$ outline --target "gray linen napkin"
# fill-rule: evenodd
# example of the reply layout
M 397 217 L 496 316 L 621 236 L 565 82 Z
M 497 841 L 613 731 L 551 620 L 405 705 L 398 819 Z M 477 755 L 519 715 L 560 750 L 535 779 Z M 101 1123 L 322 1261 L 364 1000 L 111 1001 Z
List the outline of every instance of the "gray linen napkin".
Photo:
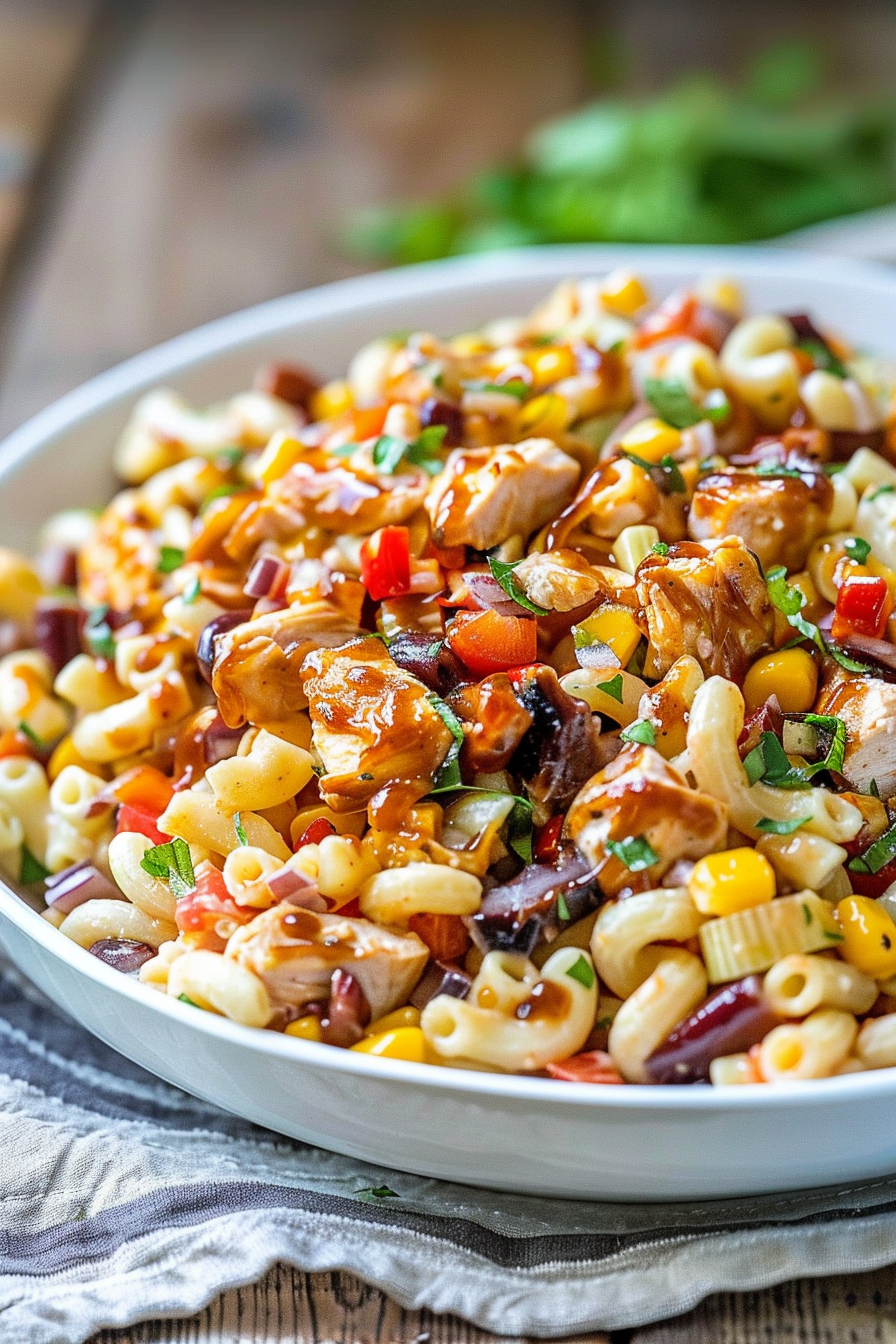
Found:
M 277 1260 L 308 1270 L 349 1269 L 405 1305 L 455 1313 L 497 1333 L 547 1337 L 640 1325 L 685 1311 L 711 1292 L 762 1287 L 802 1276 L 860 1271 L 896 1262 L 896 1178 L 793 1195 L 658 1206 L 580 1203 L 489 1192 L 384 1170 L 273 1135 L 165 1085 L 102 1045 L 50 1005 L 9 966 L 0 962 L 0 1340 L 26 1344 L 79 1344 L 104 1325 L 124 1326 L 149 1317 L 194 1313 L 222 1290 L 256 1280 Z

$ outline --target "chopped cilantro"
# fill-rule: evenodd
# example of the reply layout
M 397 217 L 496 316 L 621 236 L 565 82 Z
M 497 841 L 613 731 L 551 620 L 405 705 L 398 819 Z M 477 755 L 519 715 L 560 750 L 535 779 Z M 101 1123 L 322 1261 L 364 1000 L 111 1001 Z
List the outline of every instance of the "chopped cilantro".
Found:
M 513 601 L 525 609 L 537 615 L 547 615 L 549 610 L 533 602 L 529 599 L 514 572 L 520 561 L 506 563 L 490 552 L 487 556 L 490 571 L 492 576 Z
M 448 788 L 462 785 L 462 779 L 458 761 L 459 753 L 464 741 L 464 735 L 461 723 L 449 706 L 434 692 L 430 691 L 425 697 L 442 720 L 451 733 L 453 741 L 434 780 L 434 788 Z
M 896 823 L 880 836 L 861 854 L 850 860 L 847 865 L 849 871 L 868 874 L 876 874 L 896 856 Z
M 521 401 L 528 395 L 530 388 L 528 384 L 521 379 L 512 379 L 502 384 L 482 379 L 467 380 L 462 383 L 464 390 L 471 392 L 494 393 L 512 396 Z
M 391 435 L 383 435 L 378 438 L 372 450 L 372 461 L 382 474 L 391 475 L 395 473 L 402 461 L 420 467 L 429 475 L 437 475 L 442 469 L 443 464 L 439 454 L 447 429 L 445 425 L 431 425 L 421 431 L 420 435 L 413 441 Z M 356 445 L 344 445 L 353 451 Z
M 651 553 L 666 557 L 670 549 L 668 544 L 661 541 L 656 542 L 651 548 Z
M 785 789 L 804 789 L 810 787 L 808 777 L 804 771 L 792 766 L 780 742 L 773 732 L 767 730 L 761 734 L 759 744 L 748 754 L 743 763 L 750 785 L 762 780 L 770 786 Z
M 638 872 L 650 867 L 659 861 L 659 857 L 645 836 L 631 836 L 619 841 L 611 840 L 606 841 L 606 850 L 633 872 Z
M 18 730 L 36 747 L 41 750 L 43 746 L 42 740 L 28 724 L 25 720 L 20 720 L 18 724 Z
M 869 503 L 875 500 L 880 496 L 893 493 L 896 491 L 896 487 L 892 484 L 883 484 L 876 488 L 869 496 Z
M 102 658 L 108 661 L 114 659 L 116 647 L 111 627 L 106 618 L 110 609 L 106 604 L 92 610 L 88 615 L 84 629 L 84 636 L 91 654 L 95 657 Z
M 237 811 L 233 818 L 236 835 L 240 846 L 247 846 L 249 843 L 246 832 L 241 819 L 241 812 Z
M 178 547 L 163 545 L 160 550 L 160 556 L 157 568 L 159 573 L 166 574 L 171 573 L 182 565 L 185 559 L 185 551 Z
M 606 682 L 599 684 L 597 688 L 616 701 L 622 704 L 623 696 L 623 680 L 620 672 Z
M 185 896 L 195 888 L 195 878 L 189 846 L 182 838 L 177 837 L 170 841 L 153 847 L 146 851 L 141 860 L 141 868 L 151 876 L 168 882 L 174 895 L 178 898 Z
M 199 1009 L 199 1005 L 185 993 L 178 994 L 178 1001 Z
M 565 921 L 570 921 L 571 917 L 567 903 L 562 893 L 557 896 L 557 909 L 558 917 Z
M 805 596 L 796 586 L 788 584 L 786 580 L 787 571 L 784 566 L 778 566 L 768 571 L 765 578 L 770 602 L 787 618 L 789 624 L 799 632 L 801 636 L 811 641 L 821 652 L 829 655 L 841 666 L 850 671 L 868 672 L 868 666 L 850 657 L 825 639 L 818 627 L 801 616 L 800 612 L 806 601 Z
M 596 979 L 594 970 L 590 962 L 584 955 L 580 954 L 576 961 L 569 966 L 565 972 L 568 976 L 581 984 L 587 989 L 593 988 Z
M 765 477 L 784 478 L 788 477 L 800 479 L 802 474 L 798 469 L 792 468 L 775 462 L 767 461 L 757 465 L 755 469 L 755 474 L 760 477 Z
M 840 378 L 848 377 L 848 371 L 843 363 L 824 342 L 812 338 L 808 338 L 797 343 L 796 348 L 809 355 L 812 359 L 816 368 L 829 372 Z
M 198 576 L 193 576 L 182 592 L 182 600 L 187 605 L 192 605 L 197 601 L 201 594 L 201 583 Z
M 514 807 L 507 820 L 507 842 L 512 851 L 528 866 L 533 862 L 533 830 L 532 805 L 529 800 L 521 797 L 515 797 Z
M 648 720 L 637 720 L 621 732 L 620 736 L 622 740 L 632 743 L 637 743 L 650 746 L 654 746 L 656 742 L 656 732 L 652 723 Z
M 644 396 L 662 421 L 678 429 L 682 429 L 692 426 L 704 418 L 704 413 L 692 398 L 685 385 L 679 380 L 656 378 L 647 378 L 644 384 Z
M 859 537 L 849 537 L 844 544 L 844 549 L 848 557 L 859 564 L 864 565 L 871 551 L 871 546 L 867 541 Z
M 32 854 L 27 845 L 23 845 L 22 850 L 19 880 L 22 885 L 33 885 L 46 879 L 50 874 L 48 869 Z
M 756 829 L 765 833 L 780 835 L 792 834 L 808 821 L 811 817 L 807 816 L 791 820 L 780 821 L 767 817 L 762 818 L 754 824 Z
M 678 466 L 670 454 L 662 456 L 660 465 L 670 493 L 686 493 L 686 483 Z
M 405 454 L 408 444 L 408 440 L 391 435 L 382 435 L 376 441 L 373 447 L 371 455 L 373 463 L 383 474 L 391 475 L 395 472 Z

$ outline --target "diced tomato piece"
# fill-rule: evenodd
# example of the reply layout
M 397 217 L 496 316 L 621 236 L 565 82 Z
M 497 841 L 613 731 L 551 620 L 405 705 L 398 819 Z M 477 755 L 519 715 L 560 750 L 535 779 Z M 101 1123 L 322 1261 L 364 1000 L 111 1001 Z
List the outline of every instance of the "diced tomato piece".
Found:
M 634 347 L 642 349 L 674 337 L 689 337 L 709 346 L 718 353 L 732 326 L 720 312 L 700 302 L 694 294 L 680 291 L 672 294 L 658 307 L 646 317 L 637 330 L 634 340 Z
M 325 838 L 336 833 L 335 826 L 327 819 L 323 817 L 318 817 L 307 826 L 298 839 L 295 845 L 296 851 L 306 845 L 311 844 L 318 844 Z
M 171 836 L 159 831 L 157 824 L 159 813 L 154 811 L 150 811 L 132 804 L 122 804 L 119 808 L 116 823 L 116 832 L 139 833 L 151 840 L 154 845 L 161 845 L 170 840 Z
M 359 443 L 374 436 L 381 435 L 388 408 L 386 404 L 355 409 L 351 412 L 354 440 Z
M 552 862 L 558 857 L 560 837 L 564 821 L 564 815 L 558 815 L 553 817 L 543 826 L 539 832 L 533 848 L 533 856 L 536 862 Z
M 831 633 L 835 641 L 853 633 L 879 639 L 884 632 L 887 620 L 893 608 L 893 603 L 885 578 L 868 575 L 850 575 L 845 579 L 838 592 Z
M 363 584 L 372 599 L 376 601 L 405 595 L 410 592 L 411 570 L 408 527 L 390 526 L 381 529 L 362 543 L 361 550 L 361 576 Z
M 502 615 L 492 609 L 478 612 L 459 612 L 449 626 L 446 637 L 450 649 L 475 675 L 483 676 L 532 663 L 537 655 L 537 628 L 534 619 Z
M 173 796 L 174 790 L 172 781 L 156 768 L 147 765 L 137 767 L 126 772 L 113 782 L 112 790 L 121 803 L 132 805 L 144 811 L 158 816 L 166 809 Z
M 0 733 L 0 758 L 12 756 L 28 756 L 36 759 L 38 754 L 36 744 L 30 740 L 26 734 L 18 730 L 7 730 Z
M 208 862 L 202 862 L 196 869 L 196 887 L 192 892 L 178 900 L 175 915 L 175 921 L 180 932 L 188 936 L 191 947 L 220 952 L 224 950 L 228 938 L 236 926 L 245 925 L 260 912 L 255 908 L 238 905 L 228 892 L 221 872 Z
M 411 916 L 408 922 L 409 929 L 413 932 L 427 945 L 434 960 L 441 961 L 456 961 L 465 955 L 470 945 L 470 939 L 462 919 L 459 915 L 420 913 Z
M 466 562 L 466 546 L 457 546 L 446 548 L 437 547 L 431 540 L 427 546 L 425 554 L 427 558 L 435 558 L 443 570 L 450 571 L 462 570 Z
M 562 1061 L 547 1064 L 546 1070 L 552 1078 L 565 1081 L 598 1084 L 622 1084 L 624 1080 L 612 1060 L 611 1056 L 603 1051 L 595 1050 L 576 1055 Z
M 348 918 L 359 919 L 363 917 L 360 906 L 359 899 L 356 897 L 332 912 Z

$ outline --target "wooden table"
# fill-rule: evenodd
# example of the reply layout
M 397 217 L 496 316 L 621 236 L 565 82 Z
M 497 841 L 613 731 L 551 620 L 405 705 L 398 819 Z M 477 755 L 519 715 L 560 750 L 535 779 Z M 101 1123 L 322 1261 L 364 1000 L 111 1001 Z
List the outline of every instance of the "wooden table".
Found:
M 612 29 L 630 54 L 629 82 L 651 88 L 673 71 L 708 62 L 730 69 L 770 36 L 818 23 L 845 76 L 891 81 L 896 37 L 896 9 L 884 0 L 827 6 L 820 20 L 818 0 L 761 0 L 719 13 L 695 0 L 630 0 L 624 7 L 576 0 L 378 0 L 302 0 L 277 4 L 269 0 L 130 0 L 0 0 L 0 431 L 8 430 L 59 394 L 128 355 L 198 323 L 267 297 L 354 273 L 338 242 L 341 223 L 357 207 L 443 191 L 472 169 L 512 153 L 530 127 L 588 97 L 606 33 Z M 292 1341 L 393 1341 L 478 1344 L 492 1337 L 456 1319 L 405 1311 L 346 1273 L 307 1275 L 279 1265 L 259 1284 L 225 1294 L 194 1318 L 102 1332 L 92 1344 L 287 1344 Z M 618 1336 L 645 1344 L 763 1341 L 792 1336 L 807 1341 L 896 1340 L 896 1295 L 885 1272 L 715 1299 L 677 1321 Z

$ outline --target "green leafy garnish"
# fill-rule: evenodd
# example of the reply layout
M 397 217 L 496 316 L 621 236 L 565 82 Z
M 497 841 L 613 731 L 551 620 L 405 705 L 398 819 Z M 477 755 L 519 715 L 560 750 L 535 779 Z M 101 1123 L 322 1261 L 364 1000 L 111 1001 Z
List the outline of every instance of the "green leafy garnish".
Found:
M 512 379 L 502 384 L 480 379 L 464 381 L 462 385 L 465 391 L 502 394 L 511 396 L 522 402 L 531 390 L 528 384 L 521 379 Z
M 800 479 L 802 474 L 799 470 L 774 462 L 766 461 L 758 464 L 755 469 L 755 475 L 762 477 L 784 478 L 788 477 Z
M 368 1187 L 360 1189 L 354 1192 L 356 1196 L 369 1202 L 372 1201 L 390 1198 L 400 1198 L 400 1196 L 388 1186 L 383 1185 L 376 1187 Z
M 557 896 L 557 911 L 558 917 L 564 921 L 570 921 L 571 917 L 567 903 L 562 893 Z
M 804 718 L 805 722 L 831 735 L 831 744 L 823 760 L 806 767 L 806 774 L 813 774 L 824 769 L 838 772 L 842 772 L 846 747 L 848 739 L 848 731 L 845 722 L 836 716 L 822 715 L 807 713 Z
M 22 885 L 33 885 L 46 879 L 50 874 L 49 870 L 36 858 L 25 844 L 22 849 L 19 880 Z
M 808 815 L 799 819 L 779 821 L 765 816 L 755 823 L 755 828 L 765 833 L 780 835 L 786 835 L 794 832 L 811 819 Z
M 880 496 L 890 494 L 896 492 L 896 486 L 889 484 L 882 484 L 869 495 L 869 502 L 876 500 Z
M 103 605 L 93 609 L 88 615 L 84 629 L 84 637 L 91 654 L 95 657 L 110 661 L 115 658 L 116 646 L 111 627 L 106 618 L 109 611 L 108 605 Z
M 620 703 L 623 701 L 623 680 L 621 674 L 618 673 L 606 682 L 598 684 L 597 688 L 613 699 Z
M 811 338 L 796 342 L 796 348 L 809 355 L 817 368 L 831 373 L 840 378 L 848 377 L 848 371 L 843 363 L 824 342 Z
M 383 435 L 378 438 L 373 447 L 371 455 L 373 463 L 383 474 L 390 475 L 394 473 L 402 460 L 409 445 L 407 440 L 391 435 Z
M 411 441 L 392 435 L 383 435 L 378 438 L 372 450 L 372 461 L 382 474 L 392 475 L 403 461 L 421 468 L 428 474 L 434 476 L 442 470 L 443 463 L 439 453 L 448 428 L 443 425 L 431 425 L 421 431 L 417 439 Z M 343 445 L 353 451 L 357 445 Z
M 847 865 L 848 870 L 859 873 L 876 874 L 896 856 L 896 823 L 880 836 L 861 854 L 850 860 Z
M 193 576 L 182 592 L 182 600 L 187 605 L 192 605 L 197 601 L 201 594 L 201 583 L 198 576 Z
M 620 739 L 632 743 L 637 743 L 650 746 L 654 746 L 656 742 L 656 732 L 653 724 L 648 720 L 637 720 L 620 733 Z
M 531 601 L 528 597 L 514 573 L 517 566 L 522 561 L 506 562 L 501 560 L 490 552 L 487 557 L 491 575 L 512 600 L 525 609 L 537 615 L 544 615 L 549 614 L 547 609 Z
M 661 541 L 656 542 L 651 548 L 651 553 L 666 557 L 670 549 L 668 544 Z
M 659 861 L 659 857 L 645 836 L 633 836 L 619 841 L 611 840 L 606 841 L 606 850 L 621 862 L 631 871 L 636 872 L 641 871 L 650 867 Z
M 876 779 L 872 778 L 869 785 L 868 791 L 868 795 L 876 798 L 880 801 L 880 791 Z
M 237 811 L 233 817 L 235 832 L 240 846 L 247 846 L 249 843 L 246 832 L 241 819 L 241 812 Z
M 177 996 L 178 1001 L 198 1009 L 201 1006 L 185 993 L 181 993 Z
M 231 467 L 236 467 L 242 462 L 246 455 L 246 450 L 238 445 L 229 445 L 215 450 L 214 456 L 218 459 L 224 461 Z
M 867 665 L 852 658 L 827 641 L 817 626 L 803 618 L 800 613 L 806 601 L 804 594 L 795 586 L 787 584 L 785 567 L 779 565 L 766 573 L 766 584 L 770 601 L 786 618 L 789 624 L 805 638 L 810 640 L 821 652 L 829 655 L 841 666 L 850 671 L 867 673 L 870 669 Z
M 528 866 L 533 862 L 533 832 L 532 805 L 530 800 L 516 796 L 512 811 L 507 820 L 507 842 L 512 851 Z
M 18 731 L 22 733 L 37 749 L 43 749 L 43 744 L 40 738 L 25 720 L 20 720 L 18 724 Z
M 745 758 L 743 764 L 751 786 L 760 780 L 774 787 L 785 789 L 804 789 L 810 787 L 806 773 L 800 769 L 792 766 L 780 742 L 773 732 L 766 731 L 761 734 L 759 743 Z
M 704 414 L 681 381 L 661 378 L 647 378 L 644 384 L 644 397 L 662 421 L 678 429 L 688 428 L 704 418 Z
M 185 553 L 183 549 L 173 546 L 163 545 L 160 549 L 160 556 L 157 568 L 159 573 L 166 574 L 171 573 L 182 565 L 185 559 Z
M 658 464 L 650 462 L 631 452 L 624 451 L 622 455 L 649 475 L 659 489 L 665 494 L 686 493 L 686 484 L 677 464 L 670 454 L 664 455 Z
M 871 546 L 867 541 L 859 537 L 850 537 L 844 543 L 844 549 L 848 557 L 859 564 L 865 564 L 871 551 Z
M 568 976 L 583 985 L 586 989 L 590 989 L 594 986 L 596 978 L 592 965 L 586 957 L 580 954 L 578 958 L 565 972 Z
M 806 925 L 811 925 L 812 921 L 812 913 L 810 908 L 806 902 L 803 902 L 801 906 Z
M 141 868 L 151 876 L 168 882 L 172 892 L 179 899 L 195 889 L 196 883 L 189 846 L 182 838 L 176 837 L 170 841 L 153 847 L 146 851 L 141 860 Z
M 445 789 L 462 785 L 462 777 L 460 771 L 458 757 L 464 741 L 464 733 L 460 721 L 449 706 L 435 692 L 429 691 L 425 697 L 451 733 L 453 741 L 445 758 L 434 780 L 434 788 Z
M 221 484 L 209 491 L 202 501 L 199 508 L 199 514 L 201 517 L 216 500 L 234 495 L 245 491 L 247 487 L 244 485 Z

